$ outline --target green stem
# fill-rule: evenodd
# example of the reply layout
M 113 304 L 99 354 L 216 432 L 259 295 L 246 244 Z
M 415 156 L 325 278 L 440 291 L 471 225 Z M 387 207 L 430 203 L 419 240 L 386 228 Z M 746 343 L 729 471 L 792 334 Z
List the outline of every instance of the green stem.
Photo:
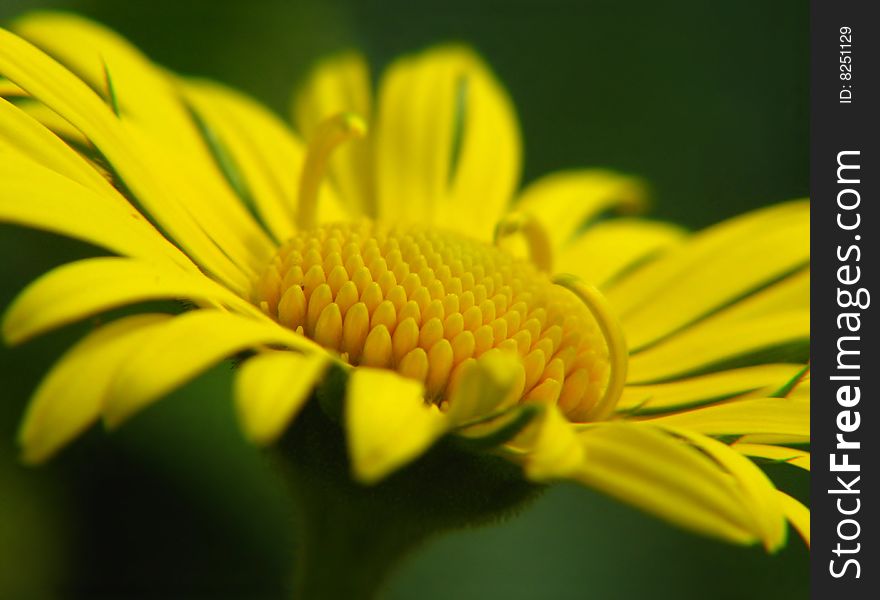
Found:
M 498 520 L 537 495 L 539 488 L 524 481 L 517 467 L 497 457 L 466 452 L 446 440 L 413 464 L 376 485 L 364 486 L 351 480 L 343 432 L 340 427 L 323 412 L 316 402 L 311 402 L 287 433 L 276 456 L 289 482 L 298 514 L 298 543 L 295 576 L 295 598 L 313 600 L 369 600 L 378 596 L 389 575 L 404 556 L 431 536 L 441 532 Z

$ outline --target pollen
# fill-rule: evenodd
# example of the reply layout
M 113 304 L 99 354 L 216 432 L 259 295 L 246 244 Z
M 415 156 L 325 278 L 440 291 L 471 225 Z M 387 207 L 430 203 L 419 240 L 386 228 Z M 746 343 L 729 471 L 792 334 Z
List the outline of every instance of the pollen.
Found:
M 301 230 L 281 247 L 253 286 L 251 300 L 275 321 L 317 342 L 352 365 L 391 369 L 425 384 L 426 400 L 444 407 L 462 370 L 488 352 L 505 352 L 516 358 L 520 370 L 518 393 L 523 402 L 556 403 L 572 421 L 588 420 L 610 384 L 609 344 L 593 312 L 578 294 L 556 283 L 527 260 L 513 256 L 496 247 L 450 233 L 418 227 L 390 228 L 367 221 L 354 224 L 333 224 Z

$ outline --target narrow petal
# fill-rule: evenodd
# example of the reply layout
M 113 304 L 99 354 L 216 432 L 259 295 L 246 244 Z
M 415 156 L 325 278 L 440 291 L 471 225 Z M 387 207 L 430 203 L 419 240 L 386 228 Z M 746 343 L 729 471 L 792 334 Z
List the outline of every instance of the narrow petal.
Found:
M 203 122 L 219 139 L 241 173 L 244 183 L 260 217 L 280 243 L 293 235 L 299 183 L 306 153 L 306 146 L 283 122 L 253 100 L 229 88 L 208 81 L 192 80 L 181 82 L 181 90 Z M 320 223 L 348 217 L 331 186 L 323 185 L 318 203 Z
M 761 317 L 772 314 L 780 314 L 794 309 L 809 310 L 810 306 L 810 269 L 807 267 L 783 279 L 740 301 L 723 311 L 724 318 L 729 321 L 742 320 Z
M 776 551 L 784 545 L 786 537 L 785 518 L 777 491 L 767 476 L 752 462 L 728 446 L 714 439 L 680 427 L 665 428 L 682 437 L 707 454 L 734 477 L 741 492 L 741 500 L 749 512 L 765 548 L 769 551 Z
M 797 201 L 775 205 L 724 221 L 695 235 L 685 244 L 657 260 L 633 271 L 604 292 L 624 316 L 654 309 L 666 326 L 654 325 L 648 334 L 637 333 L 635 348 L 658 336 L 658 329 L 671 329 L 761 286 L 803 262 L 808 250 L 805 238 L 809 216 L 809 206 L 807 202 Z M 685 303 L 688 317 L 672 314 L 667 308 L 673 300 L 666 300 L 666 294 L 680 294 L 682 284 L 698 297 Z M 717 290 L 709 288 L 697 274 L 709 277 L 714 282 L 722 273 L 716 269 L 726 264 L 730 270 L 729 281 L 720 282 Z M 787 230 L 788 237 L 774 238 L 774 231 Z M 780 253 L 780 257 L 760 256 L 761 248 L 768 254 Z M 737 263 L 737 259 L 744 261 L 751 256 L 751 262 Z
M 516 118 L 509 98 L 479 58 L 463 47 L 446 46 L 396 61 L 386 72 L 380 84 L 376 130 L 376 161 L 378 213 L 380 217 L 410 222 L 431 222 L 456 229 L 484 240 L 490 240 L 495 224 L 504 212 L 511 198 L 520 174 L 521 144 Z
M 748 434 L 738 438 L 737 443 L 776 445 L 805 445 L 810 444 L 810 435 L 791 435 L 769 434 Z
M 265 445 L 273 442 L 281 435 L 305 404 L 313 389 L 328 365 L 329 357 L 322 353 L 304 354 L 288 352 L 264 352 L 250 359 L 238 370 L 235 382 L 235 399 L 239 417 L 246 436 L 256 444 Z
M 6 98 L 13 97 L 22 97 L 27 95 L 25 91 L 15 84 L 7 79 L 0 77 L 0 97 Z
M 348 438 L 348 444 L 354 477 L 366 484 L 376 483 L 395 470 L 415 459 L 426 450 L 447 430 L 448 421 L 435 405 L 425 404 L 423 384 L 404 378 L 391 371 L 361 367 L 353 371 L 348 383 L 345 412 L 345 422 Z
M 810 512 L 808 508 L 795 499 L 780 491 L 777 491 L 778 498 L 786 517 L 805 542 L 808 548 L 810 545 L 811 538 L 810 517 Z
M 346 52 L 322 61 L 313 70 L 294 98 L 293 110 L 295 125 L 307 141 L 321 122 L 339 113 L 352 112 L 372 123 L 372 96 L 368 66 L 363 56 L 355 52 Z M 331 160 L 330 173 L 343 201 L 352 213 L 376 217 L 376 211 L 372 156 L 372 136 L 362 140 L 351 140 L 336 150 Z
M 590 428 L 579 435 L 585 456 L 581 467 L 574 476 L 576 480 L 682 527 L 707 535 L 738 543 L 752 543 L 759 537 L 754 518 L 744 501 L 742 491 L 728 473 L 702 452 L 678 438 L 651 427 L 633 423 L 603 423 Z
M 810 431 L 810 405 L 808 401 L 788 398 L 757 398 L 755 399 L 736 400 L 663 416 L 647 418 L 643 421 L 658 425 L 677 427 L 710 435 L 733 435 L 762 434 L 808 436 Z
M 560 249 L 569 242 L 576 232 L 585 224 L 603 212 L 614 208 L 632 212 L 644 206 L 646 192 L 641 181 L 636 178 L 601 169 L 585 169 L 581 170 L 558 172 L 545 176 L 530 184 L 523 190 L 515 206 L 515 210 L 526 212 L 534 216 L 543 224 L 551 239 L 554 249 Z
M 669 412 L 715 402 L 744 394 L 751 396 L 769 396 L 803 369 L 803 365 L 791 364 L 766 364 L 755 366 L 729 370 L 665 383 L 627 386 L 617 406 L 618 412 L 641 414 Z
M 260 257 L 271 248 L 266 236 L 226 184 L 197 125 L 179 96 L 173 77 L 155 65 L 135 47 L 116 33 L 99 24 L 75 15 L 62 13 L 36 12 L 15 21 L 14 28 L 18 34 L 60 61 L 73 73 L 102 95 L 128 130 L 137 129 L 158 142 L 163 152 L 175 157 L 161 173 L 176 193 L 186 198 L 183 208 L 191 212 L 214 239 L 222 234 L 224 252 L 233 255 L 241 264 Z M 201 192 L 194 194 L 185 193 L 180 180 Z
M 191 262 L 158 233 L 134 208 L 104 194 L 100 194 L 26 158 L 15 154 L 5 154 L 0 162 L 0 221 L 8 222 L 64 235 L 93 244 L 122 255 L 159 260 L 167 258 L 182 266 L 195 269 Z
M 142 133 L 138 142 L 132 142 L 137 130 L 131 127 L 126 128 L 108 105 L 83 82 L 58 63 L 22 39 L 7 31 L 0 29 L 0 72 L 76 127 L 88 137 L 107 159 L 131 191 L 168 233 L 202 266 L 235 289 L 244 290 L 247 285 L 247 275 L 217 246 L 189 212 L 193 208 L 182 201 L 168 185 L 167 179 L 155 168 L 173 164 L 173 160 L 163 156 L 155 146 L 150 146 Z
M 318 346 L 289 330 L 270 322 L 213 310 L 197 310 L 175 317 L 156 331 L 129 355 L 114 379 L 110 389 L 104 415 L 108 426 L 116 427 L 132 415 L 194 377 L 215 363 L 237 352 L 265 345 L 279 345 L 310 352 L 324 352 Z
M 630 360 L 628 381 L 634 384 L 657 382 L 713 369 L 718 365 L 756 353 L 809 340 L 809 310 L 796 310 L 780 314 L 773 314 L 760 318 L 730 322 L 720 315 L 716 318 L 709 319 L 643 351 L 634 354 Z
M 87 162 L 60 139 L 37 121 L 19 108 L 0 98 L 0 152 L 17 152 L 54 171 L 92 190 L 110 195 L 118 195 L 114 188 Z M 119 203 L 124 202 L 123 198 L 119 197 Z
M 575 274 L 582 279 L 600 287 L 604 286 L 632 267 L 659 253 L 679 245 L 685 238 L 684 229 L 671 224 L 623 218 L 619 218 L 594 225 L 559 250 L 558 259 L 553 267 L 555 271 Z
M 621 313 L 631 349 L 636 351 L 763 287 L 809 262 L 809 210 L 807 204 L 798 204 L 801 210 L 788 212 L 784 218 L 773 218 L 774 212 L 766 212 L 766 218 L 753 217 L 748 220 L 751 227 L 743 228 L 739 235 L 727 240 L 721 245 L 708 243 L 714 237 L 721 237 L 733 226 L 722 226 L 714 233 L 695 237 L 693 241 L 680 249 L 677 256 L 672 255 L 666 260 L 686 262 L 686 268 L 679 269 L 674 276 L 657 288 L 652 289 L 639 305 Z M 660 260 L 644 269 L 667 269 Z M 612 302 L 619 288 L 615 286 L 612 292 Z M 633 284 L 620 284 L 629 287 Z
M 61 447 L 96 421 L 100 416 L 105 398 L 115 372 L 128 356 L 154 329 L 167 321 L 170 315 L 144 314 L 124 318 L 113 322 L 88 335 L 66 353 L 43 379 L 28 406 L 19 434 L 19 442 L 22 447 L 24 461 L 32 464 L 47 460 Z
M 747 456 L 766 459 L 778 462 L 784 462 L 803 469 L 810 472 L 810 453 L 805 451 L 779 446 L 762 444 L 742 443 L 738 442 L 731 445 L 733 449 Z
M 67 143 L 72 148 L 78 148 L 89 149 L 91 145 L 87 137 L 69 122 L 39 101 L 28 96 L 17 101 L 15 105 L 45 128 Z M 95 168 L 99 173 L 100 169 Z
M 59 267 L 45 274 L 28 286 L 8 308 L 3 318 L 3 336 L 9 344 L 18 344 L 38 334 L 108 309 L 143 301 L 165 299 L 184 299 L 199 303 L 233 307 L 242 312 L 257 315 L 256 308 L 204 275 L 183 271 L 173 265 L 125 258 L 103 257 L 83 260 Z

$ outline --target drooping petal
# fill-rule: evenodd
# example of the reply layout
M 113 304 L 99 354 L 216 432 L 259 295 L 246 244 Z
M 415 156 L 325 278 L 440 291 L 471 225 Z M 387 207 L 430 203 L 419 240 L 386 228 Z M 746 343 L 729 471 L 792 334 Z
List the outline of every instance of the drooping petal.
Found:
M 87 138 L 69 122 L 45 105 L 29 96 L 27 96 L 15 102 L 16 106 L 48 130 L 67 143 L 71 148 L 90 149 L 91 145 Z M 100 168 L 95 170 L 100 172 Z
M 467 49 L 456 46 L 445 46 L 398 60 L 385 72 L 379 88 L 375 154 L 378 213 L 381 218 L 410 222 L 426 222 L 449 226 L 480 239 L 489 240 L 495 224 L 509 203 L 519 177 L 521 157 L 521 144 L 515 114 L 509 98 L 479 58 Z
M 557 259 L 554 264 L 554 271 L 574 274 L 583 279 L 601 288 L 625 271 L 658 253 L 665 251 L 682 243 L 685 237 L 684 229 L 671 224 L 623 218 L 619 218 L 594 225 L 559 250 Z
M 367 484 L 376 483 L 387 475 L 416 458 L 427 449 L 447 430 L 448 421 L 435 405 L 427 405 L 424 400 L 424 387 L 421 383 L 403 377 L 391 371 L 361 367 L 354 370 L 349 379 L 345 407 L 345 424 L 353 474 L 356 479 Z
M 733 476 L 741 493 L 741 500 L 750 512 L 760 538 L 768 551 L 776 551 L 784 544 L 786 535 L 784 514 L 778 498 L 777 490 L 767 476 L 752 462 L 725 444 L 714 439 L 696 432 L 678 427 L 664 427 L 668 430 L 682 437 L 708 455 Z
M 802 365 L 792 364 L 765 364 L 729 370 L 664 383 L 641 385 L 628 385 L 617 405 L 618 412 L 626 413 L 645 414 L 660 413 L 691 408 L 697 405 L 711 403 L 744 394 L 751 396 L 768 396 L 777 390 L 803 369 Z
M 88 137 L 107 159 L 131 191 L 168 233 L 202 266 L 234 289 L 243 290 L 247 288 L 247 275 L 211 239 L 191 213 L 193 206 L 183 202 L 168 185 L 168 181 L 156 167 L 164 167 L 174 163 L 142 134 L 137 142 L 133 141 L 137 131 L 132 127 L 127 127 L 117 118 L 112 109 L 83 82 L 58 63 L 30 44 L 6 30 L 0 29 L 0 72 L 76 127 Z
M 240 171 L 246 191 L 251 197 L 262 220 L 280 243 L 293 235 L 299 183 L 306 152 L 305 144 L 280 120 L 253 100 L 224 86 L 206 81 L 186 81 L 181 83 L 183 93 L 203 122 L 211 130 Z M 319 222 L 338 221 L 348 217 L 330 185 L 323 185 L 318 205 Z
M 142 314 L 121 319 L 103 327 L 87 336 L 66 353 L 43 379 L 28 406 L 19 434 L 19 442 L 22 447 L 24 461 L 31 464 L 45 461 L 61 447 L 99 418 L 108 389 L 117 370 L 135 348 L 158 327 L 170 319 L 170 315 Z
M 118 115 L 126 130 L 144 132 L 161 146 L 161 151 L 174 157 L 158 174 L 167 180 L 174 193 L 185 199 L 181 207 L 190 212 L 215 241 L 222 235 L 223 249 L 240 263 L 261 259 L 270 248 L 268 239 L 225 182 L 202 134 L 179 95 L 173 78 L 156 66 L 136 48 L 116 33 L 87 19 L 65 13 L 34 13 L 17 20 L 13 25 L 18 34 L 60 61 L 73 73 L 102 95 Z M 181 181 L 196 189 L 196 194 L 185 193 Z M 149 152 L 149 148 L 136 148 L 140 153 Z M 134 145 L 142 146 L 137 140 L 127 140 Z
M 143 301 L 165 299 L 184 299 L 200 303 L 233 307 L 243 313 L 257 315 L 257 309 L 212 280 L 200 274 L 183 271 L 173 265 L 126 258 L 104 257 L 83 260 L 61 266 L 43 275 L 27 287 L 8 308 L 3 318 L 3 335 L 8 343 L 17 344 L 46 331 L 108 309 Z
M 569 242 L 580 227 L 603 212 L 614 208 L 631 212 L 641 208 L 645 201 L 645 189 L 641 181 L 636 178 L 601 169 L 585 169 L 559 172 L 545 176 L 530 184 L 523 190 L 514 208 L 532 215 L 543 225 L 551 239 L 553 248 L 558 251 Z
M 273 442 L 281 435 L 305 404 L 318 380 L 328 365 L 329 359 L 327 355 L 319 353 L 307 354 L 281 351 L 261 353 L 245 362 L 238 371 L 235 382 L 235 398 L 238 415 L 246 436 L 255 443 L 265 445 Z
M 309 140 L 320 123 L 338 113 L 352 112 L 372 123 L 372 96 L 368 66 L 363 56 L 355 52 L 345 52 L 320 62 L 313 70 L 294 98 L 293 110 L 294 122 L 304 139 Z M 371 217 L 376 216 L 372 147 L 372 136 L 359 140 L 351 140 L 336 150 L 330 162 L 330 175 L 339 191 L 343 203 L 355 214 L 361 214 Z
M 134 208 L 107 195 L 96 192 L 28 159 L 16 154 L 4 154 L 0 163 L 0 221 L 8 222 L 64 235 L 93 244 L 122 255 L 158 260 L 167 258 L 184 267 L 195 270 L 194 265 L 155 230 Z
M 176 317 L 163 325 L 130 354 L 118 371 L 109 390 L 104 416 L 108 425 L 113 428 L 151 403 L 194 377 L 215 363 L 237 352 L 264 345 L 278 345 L 310 352 L 324 352 L 317 345 L 287 329 L 271 322 L 214 310 L 197 310 Z
M 64 142 L 33 118 L 16 106 L 0 98 L 0 153 L 19 153 L 52 170 L 94 191 L 102 192 L 108 195 L 117 196 L 120 204 L 125 201 L 102 176 Z
M 702 452 L 675 436 L 669 435 L 655 428 L 634 423 L 610 422 L 596 425 L 579 434 L 584 453 L 583 465 L 574 476 L 576 480 L 682 527 L 707 535 L 738 543 L 752 543 L 760 537 L 750 506 L 744 503 L 742 491 L 730 474 Z

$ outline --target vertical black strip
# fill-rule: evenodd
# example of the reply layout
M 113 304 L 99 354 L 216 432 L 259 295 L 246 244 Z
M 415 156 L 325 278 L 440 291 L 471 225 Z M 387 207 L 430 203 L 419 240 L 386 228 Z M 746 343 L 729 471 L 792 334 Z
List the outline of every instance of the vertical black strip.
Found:
M 876 598 L 880 587 L 880 538 L 876 526 L 878 478 L 877 466 L 879 433 L 877 404 L 880 400 L 880 365 L 876 349 L 880 328 L 871 294 L 880 293 L 877 284 L 877 236 L 880 231 L 880 215 L 876 209 L 880 192 L 880 155 L 878 149 L 880 101 L 877 79 L 880 74 L 880 22 L 875 17 L 871 0 L 849 1 L 812 0 L 811 128 L 812 362 L 812 598 L 819 599 L 839 598 L 849 600 Z

